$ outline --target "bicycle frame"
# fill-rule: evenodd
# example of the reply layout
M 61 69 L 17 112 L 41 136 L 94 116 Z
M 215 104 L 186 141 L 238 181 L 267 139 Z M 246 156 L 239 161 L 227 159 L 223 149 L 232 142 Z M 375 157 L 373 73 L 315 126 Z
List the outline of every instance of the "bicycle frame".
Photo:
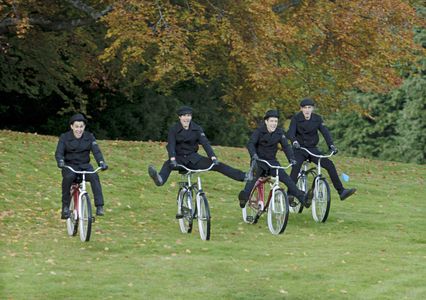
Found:
M 190 169 L 183 165 L 179 164 L 177 166 L 182 168 L 186 170 L 188 172 L 182 175 L 185 177 L 186 177 L 186 182 L 187 180 L 188 187 L 194 189 L 194 185 L 191 183 L 191 179 L 193 174 L 197 174 L 197 180 L 196 193 L 201 193 L 202 191 L 202 186 L 201 179 L 199 175 L 199 173 L 209 171 L 213 168 L 214 164 L 212 164 L 206 169 L 200 169 L 198 170 Z
M 326 155 L 321 155 L 315 154 L 311 152 L 306 148 L 302 147 L 299 148 L 305 151 L 310 155 L 318 158 L 318 163 L 316 167 L 316 173 L 314 181 L 314 185 L 315 187 L 318 186 L 318 181 L 323 177 L 321 173 L 321 160 L 324 158 L 329 158 L 335 154 L 333 151 L 330 154 Z M 309 169 L 311 170 L 305 171 L 306 175 L 307 174 L 312 170 L 314 170 L 314 168 Z M 307 168 L 307 165 L 305 161 L 304 163 L 304 167 Z M 316 192 L 318 192 L 318 189 L 315 189 Z M 317 196 L 319 195 L 314 195 Z
M 291 167 L 293 165 L 289 164 L 289 165 L 285 167 L 279 166 L 275 166 L 271 165 L 268 161 L 262 159 L 258 159 L 256 160 L 264 163 L 267 164 L 270 168 L 275 169 L 276 173 L 275 176 L 271 175 L 272 182 L 270 181 L 268 177 L 264 177 L 263 183 L 267 181 L 269 181 L 271 189 L 268 198 L 265 208 L 268 208 L 271 198 L 275 196 L 275 194 L 276 190 L 280 188 L 279 183 L 279 174 L 278 176 L 279 169 L 281 169 L 285 170 Z M 262 186 L 263 191 L 264 190 L 264 186 Z M 264 211 L 264 208 L 261 209 Z
M 316 175 L 315 172 L 315 168 L 311 168 L 310 170 L 306 170 L 308 164 L 304 164 L 304 169 L 302 172 L 303 176 L 307 176 L 308 172 L 309 173 L 313 174 L 314 178 L 312 185 L 313 194 L 312 201 L 312 216 L 316 222 L 325 222 L 328 216 L 330 208 L 330 193 L 329 186 L 326 180 L 323 176 L 321 172 L 321 160 L 324 158 L 328 158 L 335 154 L 333 151 L 327 155 L 321 155 L 315 154 L 305 148 L 301 147 L 301 149 L 305 151 L 310 155 L 314 157 L 318 158 L 316 170 Z

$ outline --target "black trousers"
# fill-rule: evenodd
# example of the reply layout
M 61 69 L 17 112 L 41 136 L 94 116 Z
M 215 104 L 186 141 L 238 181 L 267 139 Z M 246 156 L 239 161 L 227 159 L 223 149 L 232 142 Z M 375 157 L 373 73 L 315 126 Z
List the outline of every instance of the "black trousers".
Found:
M 70 170 L 66 168 L 62 168 L 62 206 L 70 206 L 70 189 L 72 184 L 78 175 L 74 173 Z M 90 182 L 91 188 L 94 196 L 94 200 L 95 206 L 103 206 L 104 202 L 102 190 L 98 174 L 86 174 L 86 180 Z M 83 170 L 89 171 L 93 171 L 93 167 L 91 165 Z M 72 166 L 76 170 L 82 170 L 77 167 Z
M 298 174 L 302 165 L 305 160 L 309 160 L 316 164 L 318 164 L 319 159 L 310 155 L 305 151 L 297 148 L 294 152 L 297 163 L 292 169 L 290 176 L 292 180 L 296 182 Z M 332 182 L 334 187 L 340 195 L 344 189 L 342 183 L 338 175 L 336 168 L 334 164 L 331 160 L 327 158 L 323 158 L 321 161 L 321 166 L 326 169 Z M 318 148 L 309 148 L 308 150 L 315 154 L 322 154 Z
M 250 193 L 259 177 L 271 175 L 275 176 L 276 169 L 271 168 L 263 162 L 257 162 L 257 166 L 253 169 L 253 180 L 247 181 L 247 182 L 244 188 L 244 193 L 245 199 L 249 199 Z M 284 183 L 288 188 L 288 193 L 294 196 L 299 199 L 302 199 L 304 195 L 304 192 L 298 189 L 295 183 L 287 174 L 283 169 L 279 169 L 278 175 L 280 182 Z M 279 161 L 273 160 L 275 161 L 269 161 L 270 164 L 276 166 L 280 166 Z
M 242 171 L 231 167 L 223 163 L 219 162 L 218 165 L 213 166 L 212 171 L 216 171 L 224 175 L 237 181 L 243 182 L 245 178 L 245 173 Z M 209 158 L 201 157 L 197 162 L 193 163 L 189 161 L 183 164 L 187 167 L 191 169 L 205 169 L 210 166 L 212 162 Z M 170 167 L 170 159 L 164 162 L 159 174 L 163 180 L 163 184 L 166 182 L 172 170 L 175 170 Z M 179 159 L 178 162 L 179 164 Z

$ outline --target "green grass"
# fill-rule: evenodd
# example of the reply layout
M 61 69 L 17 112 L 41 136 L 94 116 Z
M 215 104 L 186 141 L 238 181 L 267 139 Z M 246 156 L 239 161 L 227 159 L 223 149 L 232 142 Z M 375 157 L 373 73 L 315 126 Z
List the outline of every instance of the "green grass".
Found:
M 212 220 L 212 241 L 200 241 L 196 225 L 193 234 L 181 234 L 175 219 L 175 198 L 180 177 L 173 173 L 166 185 L 160 188 L 155 187 L 146 172 L 148 164 L 153 163 L 159 168 L 166 157 L 165 143 L 108 141 L 99 142 L 111 170 L 100 174 L 106 201 L 106 215 L 94 223 L 91 242 L 83 243 L 76 237 L 67 237 L 64 221 L 60 220 L 60 172 L 53 157 L 58 138 L 5 131 L 0 131 L 0 299 L 291 299 L 426 299 L 426 239 L 425 166 L 342 157 L 338 155 L 334 159 L 339 171 L 351 175 L 350 185 L 358 188 L 357 194 L 344 202 L 339 201 L 336 192 L 332 191 L 332 206 L 329 218 L 325 224 L 316 224 L 308 212 L 291 216 L 285 234 L 272 237 L 267 228 L 265 215 L 256 226 L 243 223 L 236 196 L 243 185 L 213 172 L 203 175 L 203 183 L 211 206 Z M 243 169 L 247 167 L 248 155 L 246 149 L 214 147 L 221 161 Z

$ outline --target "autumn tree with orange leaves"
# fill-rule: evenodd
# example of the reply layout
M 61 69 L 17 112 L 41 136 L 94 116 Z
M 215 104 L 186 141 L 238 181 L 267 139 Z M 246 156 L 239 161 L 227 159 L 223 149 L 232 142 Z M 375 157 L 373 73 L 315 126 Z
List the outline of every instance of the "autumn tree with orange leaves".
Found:
M 225 93 L 224 100 L 238 110 L 247 115 L 254 115 L 270 106 L 276 106 L 286 111 L 294 111 L 300 98 L 307 96 L 315 97 L 322 107 L 333 111 L 341 106 L 345 91 L 355 89 L 365 91 L 385 92 L 401 83 L 401 72 L 413 59 L 413 51 L 420 48 L 413 43 L 413 27 L 422 21 L 416 17 L 415 9 L 406 1 L 396 0 L 332 1 L 328 0 L 312 1 L 242 1 L 208 1 L 146 1 L 127 0 L 114 2 L 114 9 L 103 19 L 108 27 L 107 37 L 109 44 L 100 58 L 106 62 L 119 62 L 120 73 L 135 84 L 151 85 L 165 91 L 179 82 L 191 79 L 207 84 L 214 79 L 221 80 Z

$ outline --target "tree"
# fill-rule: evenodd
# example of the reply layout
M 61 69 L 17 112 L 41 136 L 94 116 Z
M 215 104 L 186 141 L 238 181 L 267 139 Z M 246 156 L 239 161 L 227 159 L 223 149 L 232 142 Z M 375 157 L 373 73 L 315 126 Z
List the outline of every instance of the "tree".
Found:
M 101 16 L 111 10 L 110 5 L 99 12 L 82 1 L 78 0 L 55 1 L 51 0 L 5 0 L 0 7 L 0 12 L 3 17 L 0 22 L 0 91 L 4 93 L 15 93 L 23 98 L 36 99 L 40 101 L 44 98 L 54 96 L 60 101 L 66 101 L 68 110 L 76 109 L 84 111 L 88 99 L 83 91 L 84 84 L 96 86 L 105 79 L 103 66 L 97 59 L 102 43 L 103 31 L 95 23 Z M 3 103 L 3 110 L 8 108 Z M 86 24 L 85 28 L 79 27 Z M 87 25 L 95 24 L 91 27 Z
M 403 0 L 365 1 L 242 1 L 188 1 L 146 1 L 126 0 L 115 3 L 114 10 L 103 18 L 108 27 L 108 38 L 110 43 L 101 57 L 106 62 L 120 61 L 119 66 L 122 75 L 135 84 L 158 86 L 160 90 L 167 91 L 177 83 L 192 78 L 198 82 L 221 80 L 223 84 L 223 99 L 237 110 L 246 115 L 254 115 L 270 106 L 276 106 L 285 111 L 294 111 L 300 98 L 306 96 L 314 96 L 323 108 L 335 109 L 339 107 L 345 91 L 355 88 L 366 91 L 385 92 L 402 83 L 398 67 L 402 70 L 413 57 L 413 49 L 419 49 L 413 42 L 412 27 L 422 21 L 416 15 L 413 6 Z

